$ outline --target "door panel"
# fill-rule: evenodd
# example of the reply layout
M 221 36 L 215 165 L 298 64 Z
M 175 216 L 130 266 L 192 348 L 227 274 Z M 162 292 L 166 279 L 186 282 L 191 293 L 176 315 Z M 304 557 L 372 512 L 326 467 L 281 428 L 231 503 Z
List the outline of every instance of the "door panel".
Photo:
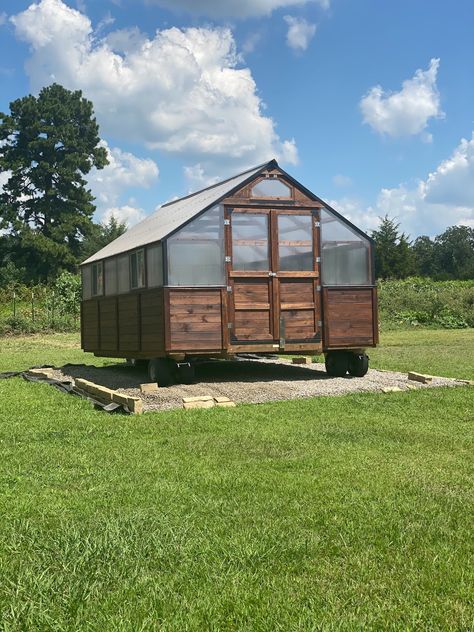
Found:
M 234 209 L 230 216 L 230 224 L 227 242 L 230 261 L 228 276 L 231 292 L 229 304 L 229 321 L 232 327 L 231 336 L 232 341 L 279 343 L 283 349 L 286 341 L 319 342 L 320 336 L 318 323 L 320 318 L 318 285 L 319 263 L 316 256 L 318 245 L 314 214 L 309 211 L 298 213 L 293 209 L 287 212 L 283 209 L 260 209 L 256 212 Z
M 234 315 L 233 326 L 234 338 L 238 340 L 273 341 L 274 337 L 272 322 L 272 283 L 271 278 L 249 278 L 234 280 L 232 285 L 234 300 Z

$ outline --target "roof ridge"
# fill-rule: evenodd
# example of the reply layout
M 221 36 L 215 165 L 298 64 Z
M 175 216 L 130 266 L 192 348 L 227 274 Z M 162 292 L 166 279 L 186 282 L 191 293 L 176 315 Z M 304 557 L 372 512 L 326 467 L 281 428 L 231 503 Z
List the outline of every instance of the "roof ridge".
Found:
M 273 158 L 269 161 L 264 162 L 259 165 L 252 167 L 230 177 L 215 183 L 204 188 L 172 201 L 166 203 L 162 205 L 157 210 L 163 208 L 168 207 L 174 204 L 190 198 L 194 196 L 217 187 L 241 176 L 247 173 L 261 169 L 268 165 L 272 163 L 276 163 L 276 159 Z

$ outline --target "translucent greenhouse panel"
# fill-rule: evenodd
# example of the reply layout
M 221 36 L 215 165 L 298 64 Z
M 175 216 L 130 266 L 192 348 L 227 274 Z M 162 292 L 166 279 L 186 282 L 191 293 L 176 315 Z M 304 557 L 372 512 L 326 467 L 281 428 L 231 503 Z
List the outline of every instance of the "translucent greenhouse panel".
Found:
M 265 271 L 270 269 L 269 256 L 268 227 L 268 215 L 264 214 L 239 213 L 237 212 L 232 215 L 232 266 L 234 270 L 245 271 Z
M 105 261 L 105 295 L 113 295 L 117 293 L 117 259 L 114 257 Z
M 84 301 L 91 298 L 92 294 L 91 271 L 91 265 L 86 266 L 82 267 L 82 297 Z
M 130 278 L 129 255 L 127 254 L 117 257 L 117 264 L 118 286 L 118 293 L 125 293 L 129 292 L 130 288 Z
M 148 287 L 157 287 L 163 285 L 163 271 L 162 248 L 162 244 L 156 244 L 147 248 L 147 277 Z
M 355 231 L 335 215 L 326 209 L 321 209 L 322 281 L 324 285 L 340 285 L 344 286 L 371 285 L 372 281 L 370 277 L 370 242 Z
M 278 240 L 279 262 L 279 269 L 283 271 L 312 271 L 314 266 L 313 259 L 312 216 L 308 215 L 278 215 Z
M 168 266 L 168 284 L 174 286 L 208 286 L 225 284 L 224 265 L 224 241 L 223 210 L 222 206 L 215 206 L 183 228 L 167 240 Z
M 291 189 L 279 179 L 275 178 L 267 178 L 258 182 L 252 189 L 251 197 L 264 198 L 270 197 L 281 198 L 291 198 Z
M 145 269 L 144 252 L 142 249 L 137 251 L 130 254 L 130 285 L 132 289 L 144 287 L 145 283 Z
M 99 296 L 103 294 L 103 262 L 92 263 L 92 296 Z

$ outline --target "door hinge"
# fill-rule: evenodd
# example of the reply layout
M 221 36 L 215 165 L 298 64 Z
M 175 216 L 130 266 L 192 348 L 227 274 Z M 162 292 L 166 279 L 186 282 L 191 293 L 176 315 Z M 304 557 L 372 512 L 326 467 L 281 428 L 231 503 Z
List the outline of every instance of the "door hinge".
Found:
M 323 325 L 322 321 L 318 321 L 318 326 L 321 327 L 322 327 L 322 323 Z
M 315 227 L 320 228 L 320 221 L 315 221 Z
M 229 256 L 225 256 L 225 261 L 226 263 L 230 263 L 231 261 L 231 257 Z
M 229 226 L 230 224 L 230 219 L 226 219 L 228 218 L 224 219 L 224 224 L 225 226 Z
M 321 285 L 317 285 L 316 288 L 316 289 L 319 293 L 321 290 Z
M 227 286 L 227 292 L 232 292 L 232 286 Z
M 316 257 L 316 262 L 319 263 L 321 262 L 321 257 L 317 256 L 319 257 Z
M 230 323 L 227 324 L 227 328 L 230 329 L 234 328 L 233 327 L 233 323 L 228 322 Z

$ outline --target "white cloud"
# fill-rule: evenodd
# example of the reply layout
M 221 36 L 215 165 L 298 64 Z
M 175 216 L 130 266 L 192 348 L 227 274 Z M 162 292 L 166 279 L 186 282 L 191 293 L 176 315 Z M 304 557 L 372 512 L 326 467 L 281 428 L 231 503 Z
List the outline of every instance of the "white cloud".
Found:
M 342 174 L 336 174 L 332 179 L 333 182 L 336 186 L 341 188 L 348 187 L 352 185 L 352 179 L 349 177 Z
M 429 68 L 425 71 L 418 69 L 412 78 L 404 81 L 399 92 L 387 92 L 379 85 L 372 87 L 360 102 L 360 107 L 365 123 L 369 124 L 376 132 L 394 137 L 415 135 L 424 133 L 424 139 L 430 143 L 431 135 L 423 132 L 431 118 L 442 118 L 444 114 L 441 109 L 440 98 L 436 83 L 440 59 L 431 59 Z
M 111 207 L 101 214 L 100 221 L 106 223 L 113 217 L 121 223 L 125 223 L 129 227 L 130 227 L 144 219 L 146 215 L 143 209 L 127 205 L 116 207 Z
M 184 174 L 188 184 L 189 189 L 189 193 L 200 190 L 217 182 L 220 178 L 216 177 L 211 177 L 207 175 L 206 171 L 202 165 L 200 163 L 193 165 L 184 167 Z
M 153 160 L 140 158 L 130 153 L 117 148 L 109 148 L 105 141 L 100 142 L 107 150 L 109 164 L 101 170 L 93 169 L 87 177 L 89 185 L 93 194 L 96 198 L 96 203 L 98 210 L 98 214 L 102 219 L 110 216 L 111 210 L 124 209 L 121 213 L 126 213 L 128 209 L 133 208 L 129 205 L 120 206 L 120 197 L 134 188 L 148 188 L 157 181 L 159 174 L 159 168 Z M 130 212 L 131 221 L 139 215 Z
M 444 161 L 424 180 L 419 180 L 412 185 L 402 184 L 394 188 L 384 188 L 379 192 L 375 205 L 367 207 L 359 201 L 351 198 L 344 198 L 330 202 L 333 207 L 361 227 L 370 230 L 377 226 L 378 218 L 387 214 L 391 217 L 396 217 L 401 224 L 401 229 L 414 237 L 424 233 L 433 236 L 442 232 L 450 225 L 474 225 L 474 132 L 470 140 L 462 139 L 450 158 Z
M 261 113 L 264 107 L 250 69 L 238 67 L 239 59 L 232 33 L 228 28 L 195 28 L 158 30 L 152 39 L 134 29 L 116 31 L 104 37 L 95 35 L 89 18 L 64 4 L 61 0 L 42 0 L 12 18 L 18 37 L 30 44 L 31 52 L 26 68 L 34 91 L 55 80 L 69 88 L 80 89 L 93 101 L 102 133 L 145 144 L 150 148 L 184 156 L 206 166 L 210 164 L 214 173 L 252 165 L 276 157 L 287 162 L 296 162 L 297 156 L 295 141 L 282 141 L 276 131 L 274 121 Z
M 287 36 L 286 38 L 288 46 L 294 50 L 299 51 L 303 51 L 307 49 L 310 41 L 316 32 L 316 25 L 309 22 L 303 18 L 298 18 L 287 15 L 283 17 L 288 26 Z
M 154 4 L 178 12 L 182 12 L 191 13 L 197 15 L 203 15 L 214 18 L 228 18 L 230 17 L 242 19 L 250 17 L 269 15 L 275 10 L 281 8 L 297 6 L 301 6 L 310 2 L 318 4 L 322 9 L 328 9 L 330 5 L 330 0 L 146 0 L 150 4 Z

